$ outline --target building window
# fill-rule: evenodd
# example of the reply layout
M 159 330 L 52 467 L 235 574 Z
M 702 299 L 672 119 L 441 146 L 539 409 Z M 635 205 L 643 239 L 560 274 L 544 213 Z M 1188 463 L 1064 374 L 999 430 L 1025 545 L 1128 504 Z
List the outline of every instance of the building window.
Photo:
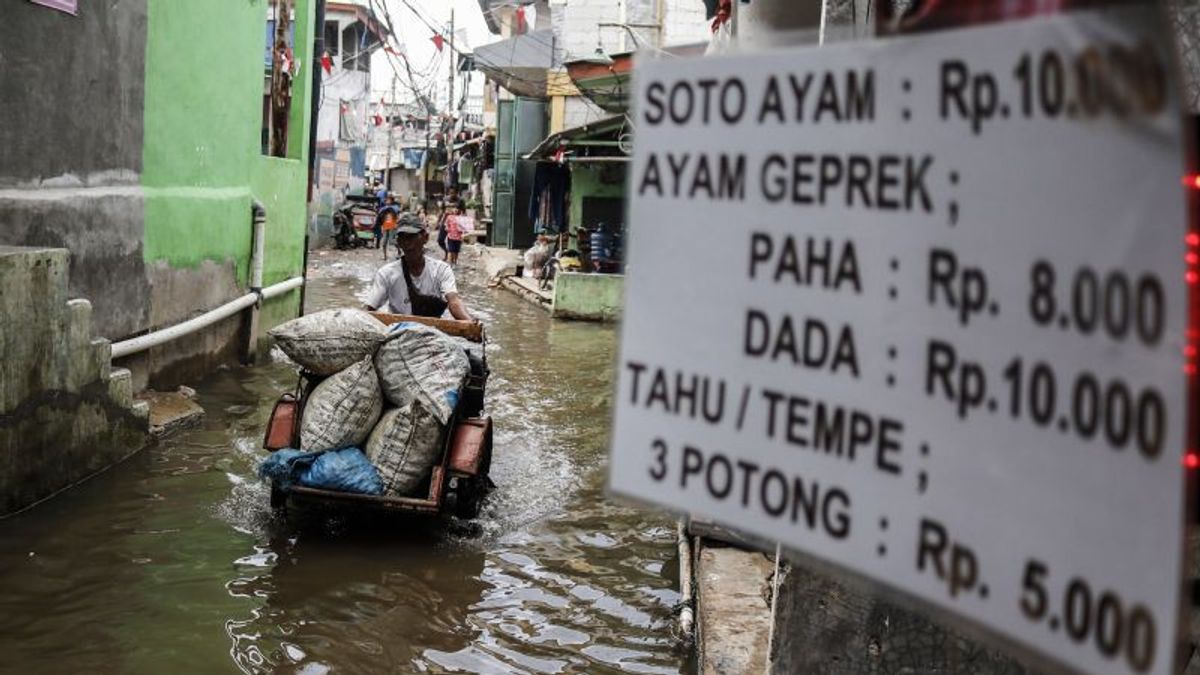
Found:
M 328 53 L 330 57 L 336 57 L 339 53 L 339 27 L 337 21 L 326 21 L 324 25 L 324 31 L 323 35 L 324 43 L 324 50 Z
M 355 22 L 348 25 L 342 32 L 342 65 L 344 69 L 365 72 L 370 72 L 370 48 L 372 41 L 366 28 L 361 22 Z

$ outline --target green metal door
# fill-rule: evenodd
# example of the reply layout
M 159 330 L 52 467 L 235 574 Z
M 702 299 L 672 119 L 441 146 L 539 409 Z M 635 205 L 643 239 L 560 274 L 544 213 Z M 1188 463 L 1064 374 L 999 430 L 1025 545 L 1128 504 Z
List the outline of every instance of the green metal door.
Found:
M 512 247 L 512 240 L 515 196 L 514 147 L 514 127 L 513 123 L 515 100 L 502 100 L 498 102 L 495 175 L 494 184 L 493 231 L 489 239 L 492 246 L 503 247 Z
M 520 158 L 532 149 L 546 136 L 546 103 L 538 100 L 519 98 L 498 101 L 497 120 L 495 194 L 492 245 L 513 248 L 525 248 L 532 244 L 534 238 L 533 223 L 529 217 L 528 208 L 536 162 Z

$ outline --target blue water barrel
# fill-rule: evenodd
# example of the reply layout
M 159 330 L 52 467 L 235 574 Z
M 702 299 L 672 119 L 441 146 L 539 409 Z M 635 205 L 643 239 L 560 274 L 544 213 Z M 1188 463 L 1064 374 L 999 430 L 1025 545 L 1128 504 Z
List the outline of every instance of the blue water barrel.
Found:
M 609 260 L 615 257 L 615 253 L 613 245 L 613 236 L 609 233 L 602 231 L 596 231 L 591 234 L 590 240 L 591 246 L 591 258 L 594 260 Z

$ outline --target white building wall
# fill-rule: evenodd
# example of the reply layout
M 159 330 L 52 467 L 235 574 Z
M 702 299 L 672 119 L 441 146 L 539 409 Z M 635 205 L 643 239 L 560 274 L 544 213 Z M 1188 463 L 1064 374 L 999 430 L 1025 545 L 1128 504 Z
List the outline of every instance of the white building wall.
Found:
M 760 0 L 747 4 L 733 2 L 736 39 L 742 43 L 769 44 L 782 32 L 792 32 L 791 41 L 804 36 L 815 43 L 819 28 L 823 0 Z
M 706 42 L 710 36 L 703 3 L 698 0 L 550 0 L 553 27 L 558 37 L 556 46 L 561 62 L 594 56 L 598 45 L 608 54 L 632 51 L 642 48 Z M 599 24 L 627 24 L 629 29 L 613 25 L 603 26 Z
M 615 27 L 602 28 L 597 24 L 622 22 L 624 2 L 619 0 L 551 0 L 551 11 L 560 15 L 561 19 L 552 22 L 559 31 L 557 40 L 561 45 L 564 61 L 593 56 L 599 46 L 607 53 L 617 53 L 625 50 L 625 31 Z
M 663 4 L 663 39 L 662 46 L 671 46 L 707 42 L 711 37 L 710 23 L 705 19 L 705 6 L 698 0 L 661 0 Z
M 565 97 L 564 106 L 564 128 L 570 128 L 601 120 L 612 115 L 604 111 L 583 97 L 577 96 Z
M 340 101 L 350 101 L 356 114 L 361 132 L 361 125 L 367 121 L 369 114 L 368 106 L 370 97 L 371 76 L 369 72 L 347 70 L 342 67 L 342 59 L 347 47 L 353 51 L 358 49 L 358 45 L 347 45 L 341 44 L 338 55 L 332 57 L 332 72 L 323 74 L 320 107 L 318 115 L 317 141 L 339 141 Z M 326 15 L 326 22 L 337 21 L 339 37 L 347 26 L 357 20 L 355 15 L 335 12 Z M 363 137 L 360 142 L 365 143 L 367 139 Z

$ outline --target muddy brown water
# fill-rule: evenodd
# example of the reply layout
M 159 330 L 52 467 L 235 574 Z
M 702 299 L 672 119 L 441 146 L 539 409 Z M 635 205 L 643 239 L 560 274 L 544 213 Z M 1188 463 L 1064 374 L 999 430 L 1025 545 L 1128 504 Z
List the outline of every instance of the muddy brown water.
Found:
M 257 672 L 676 673 L 694 668 L 670 636 L 676 603 L 673 525 L 665 516 L 612 503 L 604 494 L 615 338 L 613 327 L 550 320 L 544 312 L 501 290 L 487 290 L 471 256 L 463 256 L 458 279 L 471 308 L 488 326 L 492 367 L 487 406 L 498 430 L 492 476 L 497 485 L 475 526 L 437 527 L 404 521 L 362 523 L 340 519 L 278 519 L 268 506 L 268 490 L 255 478 L 264 421 L 275 397 L 294 383 L 294 372 L 284 363 L 221 370 L 194 387 L 207 414 L 201 425 L 153 446 L 125 463 L 23 514 L 0 521 L 0 672 Z M 377 263 L 374 250 L 314 255 L 307 302 L 310 310 L 356 303 Z

